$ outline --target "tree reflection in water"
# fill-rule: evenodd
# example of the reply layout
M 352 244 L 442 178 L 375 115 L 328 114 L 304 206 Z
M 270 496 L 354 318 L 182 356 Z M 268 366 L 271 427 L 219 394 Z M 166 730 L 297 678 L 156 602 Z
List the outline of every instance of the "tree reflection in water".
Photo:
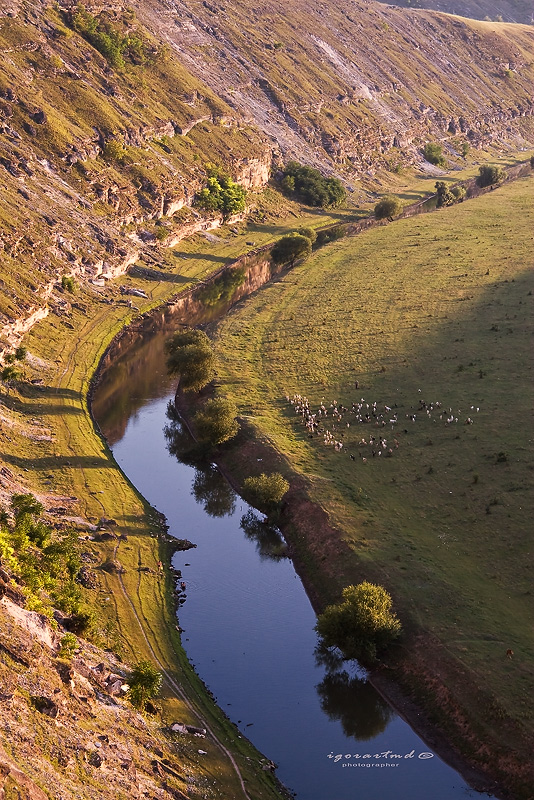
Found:
M 205 512 L 212 517 L 221 517 L 233 514 L 235 510 L 236 500 L 236 495 L 234 491 L 217 467 L 210 464 L 197 467 L 192 487 L 192 493 L 198 503 L 203 505 Z
M 195 475 L 192 486 L 192 493 L 196 501 L 203 506 L 205 512 L 212 517 L 221 517 L 234 514 L 237 495 L 215 465 L 211 464 L 207 459 L 205 448 L 198 446 L 181 423 L 173 404 L 169 403 L 167 415 L 171 423 L 165 427 L 164 432 L 169 453 L 174 456 L 182 463 L 195 468 Z
M 341 668 L 344 662 L 340 654 L 334 650 L 318 647 L 315 654 L 318 665 L 326 666 L 328 671 L 323 680 L 316 687 L 320 699 L 321 707 L 331 720 L 340 720 L 345 735 L 360 741 L 367 741 L 373 739 L 384 731 L 395 713 L 366 679 L 351 675 L 345 670 Z
M 255 541 L 257 551 L 261 559 L 269 559 L 278 560 L 287 557 L 287 547 L 283 538 L 278 528 L 267 521 L 263 522 L 251 508 L 241 519 L 240 526 L 249 540 Z

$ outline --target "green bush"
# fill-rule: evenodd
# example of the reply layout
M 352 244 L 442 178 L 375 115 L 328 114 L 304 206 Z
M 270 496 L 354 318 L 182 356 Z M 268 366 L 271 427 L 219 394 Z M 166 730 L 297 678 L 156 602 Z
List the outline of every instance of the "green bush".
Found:
M 345 228 L 341 225 L 337 225 L 323 230 L 318 230 L 315 243 L 315 247 L 321 247 L 327 244 L 338 240 L 344 237 L 346 234 Z
M 65 659 L 70 660 L 73 656 L 78 646 L 78 642 L 76 636 L 71 633 L 66 633 L 62 638 L 60 642 L 60 647 L 58 651 L 58 656 Z
M 303 236 L 309 239 L 312 245 L 316 242 L 317 236 L 317 232 L 313 229 L 309 227 L 301 227 L 296 232 L 298 235 Z
M 234 181 L 226 174 L 212 165 L 208 165 L 207 169 L 208 175 L 207 185 L 195 197 L 194 205 L 207 211 L 221 211 L 225 220 L 232 215 L 244 211 L 246 207 L 246 192 L 244 188 Z
M 268 509 L 280 503 L 282 499 L 289 489 L 289 483 L 279 472 L 274 472 L 268 475 L 262 472 L 259 476 L 249 477 L 244 480 L 244 489 L 247 495 L 251 497 L 252 501 L 262 509 Z
M 194 424 L 200 441 L 212 445 L 219 445 L 233 438 L 237 433 L 239 429 L 239 425 L 236 420 L 237 412 L 237 407 L 229 400 L 222 398 L 216 398 L 207 401 L 203 408 L 196 413 L 194 417 Z
M 141 660 L 134 666 L 132 671 L 128 677 L 127 682 L 130 688 L 128 696 L 130 701 L 134 707 L 141 711 L 144 710 L 146 703 L 159 695 L 161 689 L 163 678 L 162 673 L 150 662 L 146 660 Z
M 179 375 L 179 388 L 186 392 L 198 392 L 208 384 L 215 376 L 215 359 L 211 343 L 208 337 L 202 330 L 188 329 L 175 334 L 165 343 L 165 349 L 167 356 L 166 364 L 169 375 Z
M 394 195 L 386 195 L 375 205 L 374 210 L 375 217 L 377 220 L 386 219 L 392 219 L 397 216 L 402 212 L 402 204 Z
M 74 293 L 76 289 L 76 284 L 74 278 L 71 276 L 63 275 L 61 281 L 61 287 L 70 293 Z
M 477 185 L 482 188 L 497 184 L 504 179 L 504 171 L 499 166 L 493 165 L 485 165 L 480 167 L 479 168 L 479 175 L 477 179 Z
M 345 658 L 354 658 L 369 662 L 376 660 L 377 655 L 395 640 L 401 634 L 401 625 L 395 614 L 391 611 L 392 601 L 390 595 L 382 586 L 364 582 L 356 586 L 350 585 L 343 590 L 343 602 L 328 606 L 318 618 L 316 629 L 326 647 L 337 647 Z
M 443 155 L 442 146 L 434 142 L 428 142 L 423 149 L 423 157 L 431 164 L 444 168 L 446 167 L 446 161 Z
M 80 5 L 70 14 L 70 24 L 74 29 L 104 56 L 110 65 L 116 69 L 122 69 L 126 66 L 125 57 L 133 64 L 142 64 L 146 61 L 147 55 L 146 46 L 140 34 L 132 32 L 123 33 L 108 19 L 102 14 L 95 16 Z
M 292 234 L 281 238 L 271 249 L 271 258 L 275 264 L 280 264 L 289 263 L 292 267 L 298 258 L 306 258 L 311 254 L 312 246 L 311 240 L 307 236 L 303 236 L 299 234 Z
M 336 207 L 342 204 L 346 197 L 346 192 L 340 180 L 336 178 L 326 178 L 316 169 L 298 164 L 298 162 L 290 161 L 284 169 L 281 184 L 283 191 L 290 196 L 294 195 L 300 200 L 308 205 L 318 207 Z

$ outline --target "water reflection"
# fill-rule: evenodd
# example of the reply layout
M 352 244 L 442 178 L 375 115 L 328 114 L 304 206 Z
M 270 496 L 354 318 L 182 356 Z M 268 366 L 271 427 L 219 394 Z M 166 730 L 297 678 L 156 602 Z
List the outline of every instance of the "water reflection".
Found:
M 261 559 L 268 559 L 279 560 L 287 557 L 287 547 L 280 530 L 267 520 L 262 520 L 251 508 L 247 513 L 241 517 L 240 526 L 248 539 L 255 542 L 257 551 Z
M 208 461 L 204 447 L 197 444 L 182 423 L 173 403 L 169 402 L 166 415 L 170 422 L 163 428 L 168 452 L 180 462 L 194 468 L 195 472 L 190 493 L 210 517 L 219 518 L 232 515 L 235 511 L 236 503 L 236 493 L 215 465 Z
M 383 732 L 394 715 L 393 711 L 383 699 L 367 681 L 357 676 L 350 676 L 346 670 L 327 673 L 317 688 L 321 707 L 331 720 L 340 720 L 344 734 L 359 741 L 367 741 L 375 738 Z
M 194 479 L 192 485 L 192 493 L 196 501 L 203 506 L 204 511 L 211 517 L 223 517 L 234 513 L 236 502 L 236 493 L 215 465 L 207 464 L 196 468 Z

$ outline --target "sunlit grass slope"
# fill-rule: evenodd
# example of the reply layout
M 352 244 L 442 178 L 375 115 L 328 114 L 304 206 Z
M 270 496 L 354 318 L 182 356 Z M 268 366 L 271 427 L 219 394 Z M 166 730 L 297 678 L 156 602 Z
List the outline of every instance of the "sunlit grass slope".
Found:
M 533 719 L 534 677 L 530 669 L 534 652 L 532 633 L 532 340 L 534 276 L 531 269 L 534 212 L 530 177 L 455 207 L 382 227 L 324 248 L 273 286 L 269 286 L 228 316 L 218 330 L 221 393 L 236 399 L 241 410 L 288 458 L 293 468 L 309 477 L 312 497 L 324 505 L 341 528 L 354 553 L 354 575 L 365 566 L 391 590 L 407 626 L 417 625 L 436 636 L 446 649 L 493 698 L 499 707 L 527 727 Z M 285 397 L 298 393 L 307 396 L 314 411 L 323 401 L 330 413 L 325 424 L 344 449 L 324 445 L 322 435 L 311 438 Z M 363 399 L 385 416 L 387 425 L 357 424 L 350 405 Z M 340 421 L 332 420 L 330 404 L 335 401 L 349 409 Z M 379 458 L 379 436 L 389 442 Z M 506 658 L 507 648 L 515 651 L 514 659 Z

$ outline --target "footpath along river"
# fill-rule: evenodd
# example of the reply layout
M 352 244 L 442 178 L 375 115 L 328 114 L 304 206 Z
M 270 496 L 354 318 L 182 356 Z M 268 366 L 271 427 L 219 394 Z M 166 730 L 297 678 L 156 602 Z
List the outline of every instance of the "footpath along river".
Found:
M 290 560 L 279 556 L 283 541 L 278 533 L 264 528 L 256 514 L 236 495 L 214 465 L 185 465 L 175 454 L 184 444 L 167 416 L 167 406 L 175 393 L 165 373 L 163 343 L 169 330 L 141 333 L 124 349 L 111 350 L 92 401 L 93 414 L 124 473 L 151 504 L 166 515 L 171 535 L 194 542 L 197 548 L 174 555 L 174 566 L 182 571 L 187 598 L 178 613 L 187 655 L 228 716 L 265 756 L 278 764 L 277 777 L 302 800 L 457 800 L 490 797 L 470 789 L 460 775 L 440 759 L 366 681 L 364 672 L 353 662 L 329 666 L 316 657 L 315 614 Z

